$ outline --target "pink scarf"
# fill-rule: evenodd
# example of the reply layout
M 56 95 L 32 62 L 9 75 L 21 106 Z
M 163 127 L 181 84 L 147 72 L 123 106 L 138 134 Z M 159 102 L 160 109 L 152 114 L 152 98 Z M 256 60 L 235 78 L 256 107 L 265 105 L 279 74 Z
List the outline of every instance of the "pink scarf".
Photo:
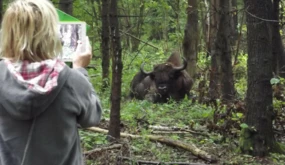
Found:
M 21 61 L 14 63 L 7 59 L 4 60 L 6 64 L 8 69 L 17 80 L 20 84 L 22 84 L 32 91 L 42 94 L 46 94 L 52 91 L 58 84 L 58 80 L 59 74 L 63 69 L 65 65 L 65 63 L 57 59 L 52 59 L 39 62 L 35 62 Z

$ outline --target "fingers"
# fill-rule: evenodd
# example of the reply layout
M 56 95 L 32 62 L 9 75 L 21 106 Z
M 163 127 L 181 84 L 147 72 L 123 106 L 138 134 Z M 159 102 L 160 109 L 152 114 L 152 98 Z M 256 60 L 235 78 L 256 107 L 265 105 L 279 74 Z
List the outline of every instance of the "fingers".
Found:
M 76 50 L 74 54 L 73 60 L 73 64 L 74 68 L 83 67 L 84 67 L 88 66 L 92 58 L 92 48 L 88 37 L 87 37 L 83 39 L 83 43 L 82 41 L 78 41 L 78 45 Z
M 92 57 L 92 49 L 89 38 L 87 35 L 85 39 L 86 51 L 91 54 Z

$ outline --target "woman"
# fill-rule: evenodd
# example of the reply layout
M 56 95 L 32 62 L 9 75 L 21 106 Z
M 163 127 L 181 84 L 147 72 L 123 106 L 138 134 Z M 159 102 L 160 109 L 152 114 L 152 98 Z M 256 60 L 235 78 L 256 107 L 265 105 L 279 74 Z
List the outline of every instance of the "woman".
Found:
M 85 52 L 81 52 L 79 47 L 75 54 L 73 64 L 73 69 L 69 68 L 61 61 L 55 58 L 61 54 L 61 45 L 58 32 L 58 15 L 53 5 L 47 0 L 17 0 L 9 4 L 9 5 L 3 17 L 1 33 L 1 39 L 0 52 L 3 59 L 0 63 L 0 155 L 0 165 L 83 165 L 83 160 L 80 145 L 80 140 L 77 128 L 79 124 L 82 128 L 93 126 L 99 123 L 101 115 L 101 107 L 99 99 L 96 95 L 94 90 L 87 77 L 87 71 L 83 68 L 88 65 L 91 59 L 91 48 L 87 39 L 86 44 L 89 46 Z

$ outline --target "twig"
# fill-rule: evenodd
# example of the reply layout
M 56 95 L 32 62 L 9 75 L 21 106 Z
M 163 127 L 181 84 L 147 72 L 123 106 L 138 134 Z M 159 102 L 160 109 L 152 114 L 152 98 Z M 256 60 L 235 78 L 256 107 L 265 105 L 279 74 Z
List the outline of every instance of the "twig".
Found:
M 93 154 L 97 152 L 100 152 L 108 150 L 117 149 L 122 147 L 122 144 L 116 144 L 106 147 L 98 148 L 88 151 L 84 152 L 84 155 L 88 155 Z
M 151 141 L 163 143 L 170 146 L 178 147 L 182 149 L 186 150 L 190 152 L 194 155 L 198 157 L 211 163 L 215 163 L 218 161 L 216 157 L 200 149 L 193 144 L 191 143 L 187 143 L 180 141 L 173 140 L 162 136 L 147 135 L 143 136 L 130 134 L 124 133 L 120 133 L 120 136 L 123 137 L 127 137 L 133 139 L 146 138 L 150 140 Z M 106 134 L 108 134 L 108 130 L 103 129 L 96 127 L 91 127 L 86 129 L 90 130 Z
M 142 49 L 146 44 L 142 45 L 144 46 L 140 46 L 142 47 L 138 50 L 136 55 L 132 58 L 130 62 L 127 66 L 125 70 L 129 70 L 129 69 L 132 64 L 132 63 L 139 54 Z
M 246 9 L 245 12 L 246 10 L 246 14 L 247 13 L 251 16 L 257 19 L 268 22 L 274 22 L 278 23 L 281 21 L 275 20 L 265 19 L 257 16 L 251 13 Z
M 204 165 L 206 164 L 197 163 L 181 162 L 164 162 L 152 161 L 138 160 L 127 157 L 124 157 L 118 156 L 117 159 L 118 157 L 118 161 L 130 161 L 138 165 L 147 164 L 163 165 Z
M 159 49 L 159 48 L 151 44 L 140 39 L 135 36 L 133 36 L 133 35 L 128 33 L 121 30 L 118 30 L 121 32 L 133 38 L 138 40 L 143 43 L 145 43 L 145 44 L 157 49 Z

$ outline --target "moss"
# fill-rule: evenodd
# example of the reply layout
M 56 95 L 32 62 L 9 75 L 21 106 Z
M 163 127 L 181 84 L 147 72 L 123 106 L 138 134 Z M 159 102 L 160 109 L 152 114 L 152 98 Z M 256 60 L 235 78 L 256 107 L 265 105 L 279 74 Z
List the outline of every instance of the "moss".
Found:
M 273 144 L 272 150 L 271 148 L 270 152 L 274 153 L 285 154 L 285 148 L 284 144 L 276 142 Z
M 253 149 L 253 145 L 251 137 L 252 135 L 251 136 L 252 132 L 251 134 L 252 131 L 248 128 L 243 128 L 241 132 L 241 135 L 239 141 L 239 146 L 240 146 L 239 148 L 240 152 L 247 154 L 251 154 Z
M 255 131 L 249 128 L 244 128 L 243 130 L 242 128 L 241 135 L 239 141 L 239 151 L 245 154 L 253 155 L 253 141 L 252 137 L 254 132 Z M 272 144 L 273 146 L 269 151 L 273 153 L 285 154 L 285 148 L 284 144 L 278 143 L 279 142 L 275 142 Z

